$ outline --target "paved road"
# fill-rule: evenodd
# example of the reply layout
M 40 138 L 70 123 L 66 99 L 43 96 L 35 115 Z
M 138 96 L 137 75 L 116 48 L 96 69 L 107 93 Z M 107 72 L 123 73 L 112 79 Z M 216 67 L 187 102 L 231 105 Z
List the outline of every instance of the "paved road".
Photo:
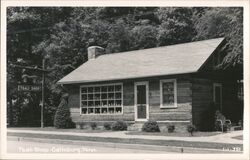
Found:
M 56 144 L 46 143 L 34 142 L 24 141 L 8 140 L 7 143 L 7 152 L 10 153 L 169 153 L 171 152 L 157 151 L 144 150 L 136 149 L 114 148 L 106 147 L 85 146 L 79 145 Z

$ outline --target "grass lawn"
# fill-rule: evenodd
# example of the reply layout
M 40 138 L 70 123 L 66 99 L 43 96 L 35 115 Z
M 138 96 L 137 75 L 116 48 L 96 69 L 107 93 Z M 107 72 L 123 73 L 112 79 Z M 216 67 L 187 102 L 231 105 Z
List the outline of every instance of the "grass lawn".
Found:
M 46 127 L 42 128 L 38 127 L 11 127 L 7 129 L 9 129 L 9 130 L 13 129 L 18 130 L 27 130 L 42 131 L 50 131 L 65 132 L 69 132 L 84 133 L 97 133 L 108 132 L 112 132 L 107 130 L 94 129 L 96 130 L 86 129 L 78 129 L 74 128 L 70 129 L 57 129 L 54 127 Z
M 188 133 L 183 133 L 175 132 L 171 133 L 165 132 L 148 132 L 136 131 L 133 131 L 125 133 L 128 135 L 142 135 L 157 136 L 167 136 L 182 137 L 189 137 L 192 136 Z M 204 137 L 211 136 L 219 134 L 221 134 L 221 132 L 194 132 L 193 135 L 193 137 Z
M 243 135 L 239 136 L 232 137 L 232 138 L 240 140 L 243 140 Z

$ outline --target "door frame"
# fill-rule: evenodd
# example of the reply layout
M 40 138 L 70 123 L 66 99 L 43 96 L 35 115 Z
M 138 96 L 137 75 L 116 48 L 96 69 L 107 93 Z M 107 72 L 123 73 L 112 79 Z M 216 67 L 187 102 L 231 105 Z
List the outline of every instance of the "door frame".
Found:
M 213 101 L 215 104 L 215 98 L 216 100 L 215 95 L 215 87 L 220 87 L 220 110 L 222 113 L 223 108 L 222 107 L 222 102 L 223 104 L 222 99 L 222 84 L 220 83 L 213 83 Z
M 149 93 L 149 88 L 148 81 L 143 81 L 141 82 L 135 82 L 134 85 L 134 95 L 135 93 L 134 100 L 134 111 L 135 121 L 147 121 L 149 118 L 149 96 L 147 95 L 149 95 L 148 91 Z M 146 119 L 138 119 L 137 116 L 137 86 L 140 85 L 145 85 L 146 87 Z

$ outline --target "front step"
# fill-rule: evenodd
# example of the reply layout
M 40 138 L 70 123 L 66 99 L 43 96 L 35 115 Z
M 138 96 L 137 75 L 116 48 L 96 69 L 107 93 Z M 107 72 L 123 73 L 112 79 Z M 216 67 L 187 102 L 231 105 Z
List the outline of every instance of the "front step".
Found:
M 129 125 L 127 129 L 129 131 L 142 131 L 142 127 L 144 123 L 137 123 L 136 121 L 136 123 Z

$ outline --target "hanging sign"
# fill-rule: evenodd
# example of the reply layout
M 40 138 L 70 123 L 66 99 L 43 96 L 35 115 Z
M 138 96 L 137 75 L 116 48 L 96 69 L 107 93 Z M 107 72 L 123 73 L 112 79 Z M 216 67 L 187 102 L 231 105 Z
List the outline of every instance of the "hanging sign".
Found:
M 27 92 L 37 92 L 42 90 L 42 87 L 39 85 L 28 85 L 24 84 L 26 85 L 18 85 L 18 91 Z

